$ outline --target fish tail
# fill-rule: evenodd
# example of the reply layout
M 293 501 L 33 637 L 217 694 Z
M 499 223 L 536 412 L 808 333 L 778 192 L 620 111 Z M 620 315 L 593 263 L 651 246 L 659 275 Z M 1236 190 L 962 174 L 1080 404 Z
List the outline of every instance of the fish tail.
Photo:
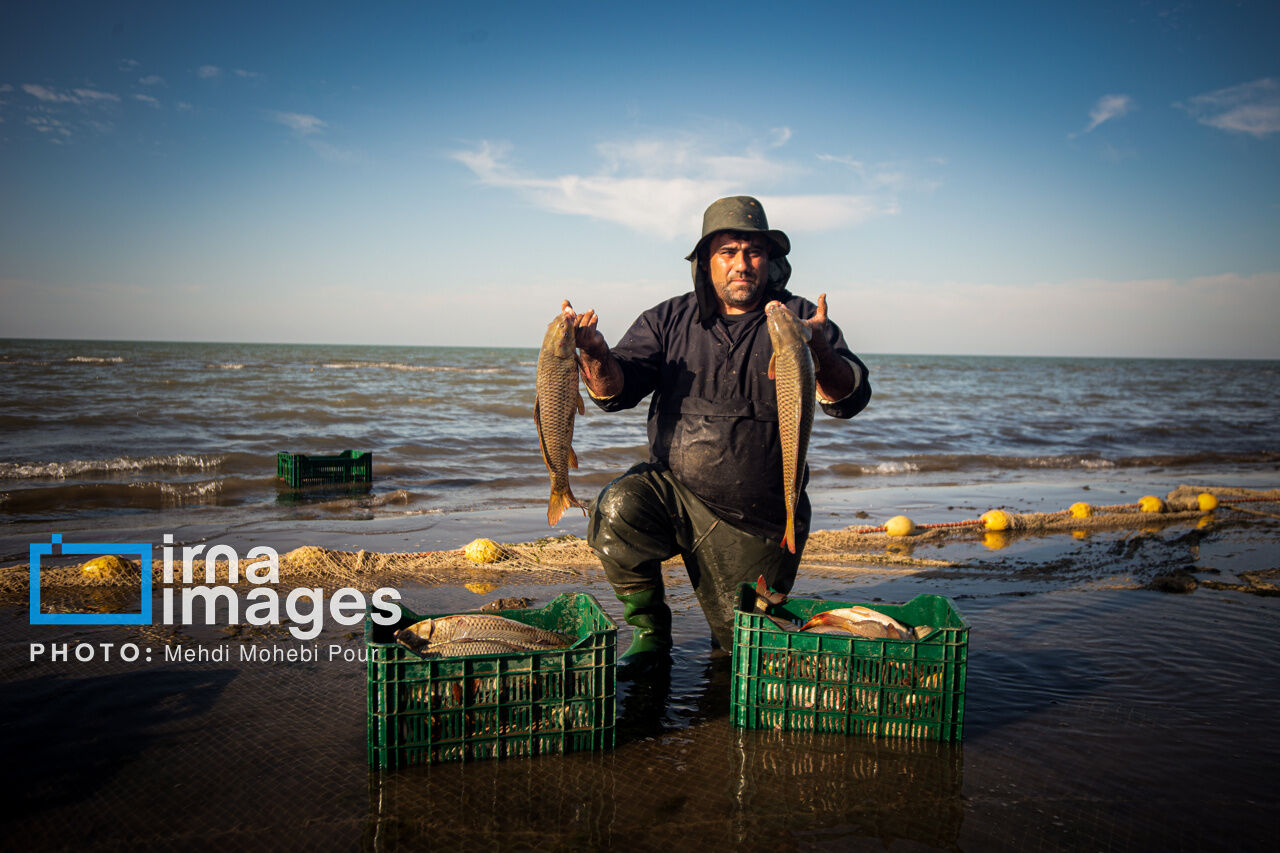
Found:
M 784 536 L 779 547 L 786 547 L 792 554 L 796 553 L 795 543 L 796 539 L 794 523 L 794 516 L 789 514 L 787 521 Z
M 568 490 L 558 490 L 553 488 L 550 495 L 547 513 L 547 517 L 549 526 L 555 526 L 561 518 L 565 510 L 569 507 L 571 500 Z
M 547 514 L 549 526 L 555 526 L 569 507 L 575 507 L 583 510 L 584 516 L 587 514 L 585 505 L 574 497 L 570 488 L 566 485 L 564 489 L 553 488 L 550 495 Z

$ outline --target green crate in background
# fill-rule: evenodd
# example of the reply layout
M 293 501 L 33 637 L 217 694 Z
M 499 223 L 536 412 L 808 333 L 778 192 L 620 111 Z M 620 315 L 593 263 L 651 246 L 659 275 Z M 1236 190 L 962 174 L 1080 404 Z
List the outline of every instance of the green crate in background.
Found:
M 962 739 L 968 634 L 969 626 L 946 597 L 922 594 L 902 605 L 861 604 L 913 627 L 927 625 L 935 629 L 921 640 L 876 640 L 829 634 L 785 631 L 755 608 L 755 591 L 744 583 L 739 609 L 735 614 L 735 635 L 732 656 L 731 715 L 735 725 L 742 728 L 805 731 L 954 741 Z M 801 625 L 817 613 L 853 604 L 791 597 L 785 603 L 771 607 L 768 614 Z
M 345 450 L 339 454 L 331 456 L 313 455 L 279 452 L 277 456 L 277 479 L 285 485 L 295 489 L 309 486 L 332 485 L 349 485 L 356 486 L 372 484 L 372 451 Z
M 569 648 L 532 652 L 450 658 L 425 659 L 394 641 L 394 632 L 427 617 L 402 608 L 402 618 L 393 626 L 380 626 L 366 615 L 368 712 L 367 723 L 368 757 L 371 767 L 389 769 L 412 765 L 610 749 L 615 743 L 617 626 L 589 593 L 566 593 L 539 609 L 507 610 L 495 614 L 576 638 Z

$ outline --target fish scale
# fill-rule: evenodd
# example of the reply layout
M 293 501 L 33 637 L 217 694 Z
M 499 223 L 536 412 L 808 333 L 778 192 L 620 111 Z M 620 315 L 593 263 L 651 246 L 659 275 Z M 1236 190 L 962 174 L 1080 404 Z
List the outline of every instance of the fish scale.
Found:
M 773 349 L 768 376 L 775 381 L 786 512 L 786 530 L 781 544 L 795 554 L 795 514 L 804 476 L 807 452 L 816 404 L 816 373 L 808 343 L 812 331 L 796 315 L 779 302 L 773 301 L 766 306 L 767 324 Z
M 534 412 L 542 455 L 550 476 L 551 486 L 547 516 L 550 527 L 556 525 L 566 509 L 571 506 L 583 508 L 583 504 L 574 497 L 569 484 L 568 469 L 578 467 L 578 460 L 572 446 L 575 414 L 585 414 L 585 406 L 578 387 L 579 367 L 575 355 L 574 324 L 562 312 L 549 324 L 539 355 L 536 378 L 536 398 Z

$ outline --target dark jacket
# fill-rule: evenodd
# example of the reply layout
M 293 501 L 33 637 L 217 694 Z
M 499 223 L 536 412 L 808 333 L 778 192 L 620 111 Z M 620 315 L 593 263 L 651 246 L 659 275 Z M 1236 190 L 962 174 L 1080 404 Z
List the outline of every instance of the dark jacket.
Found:
M 608 412 L 632 407 L 652 393 L 648 419 L 650 461 L 666 467 L 721 518 L 742 529 L 769 538 L 781 538 L 786 523 L 774 384 L 766 375 L 772 349 L 762 308 L 744 315 L 722 316 L 691 292 L 662 303 L 643 313 L 612 351 L 622 369 L 625 388 L 616 396 L 595 402 Z M 866 367 L 849 349 L 838 327 L 827 325 L 833 350 L 853 365 L 857 381 L 855 390 L 843 400 L 819 404 L 825 413 L 838 418 L 850 418 L 865 407 L 871 394 Z M 776 298 L 804 320 L 814 315 L 815 304 L 775 287 L 766 294 L 766 300 Z M 803 537 L 809 522 L 808 501 L 803 499 L 797 519 L 797 534 Z

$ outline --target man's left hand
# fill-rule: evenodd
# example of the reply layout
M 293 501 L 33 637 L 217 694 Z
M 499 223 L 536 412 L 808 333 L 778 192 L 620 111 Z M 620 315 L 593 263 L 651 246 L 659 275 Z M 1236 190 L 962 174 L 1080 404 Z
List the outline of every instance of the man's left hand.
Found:
M 830 343 L 826 333 L 827 319 L 826 294 L 819 294 L 816 311 L 813 317 L 803 321 L 811 330 L 810 347 L 814 354 L 816 360 L 821 356 L 831 351 Z

